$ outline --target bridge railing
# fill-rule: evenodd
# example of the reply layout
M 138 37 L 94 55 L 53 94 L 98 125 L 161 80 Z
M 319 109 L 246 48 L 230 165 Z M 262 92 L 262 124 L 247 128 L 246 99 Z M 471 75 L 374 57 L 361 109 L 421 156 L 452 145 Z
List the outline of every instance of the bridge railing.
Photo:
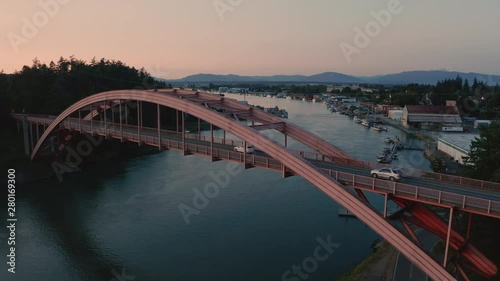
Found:
M 344 184 L 360 188 L 376 191 L 387 194 L 391 194 L 407 198 L 413 200 L 420 200 L 427 203 L 431 202 L 440 205 L 454 206 L 466 210 L 470 210 L 489 214 L 500 215 L 500 202 L 448 192 L 395 182 L 363 176 L 327 169 L 322 169 L 329 175 L 336 180 Z
M 405 177 L 419 178 L 445 182 L 488 190 L 500 191 L 500 183 L 486 181 L 463 177 L 420 170 L 411 168 L 394 166 L 366 161 L 362 161 L 354 159 L 348 159 L 322 155 L 315 152 L 305 151 L 299 151 L 303 158 L 340 164 L 370 169 L 378 169 L 386 167 L 393 167 L 399 169 Z

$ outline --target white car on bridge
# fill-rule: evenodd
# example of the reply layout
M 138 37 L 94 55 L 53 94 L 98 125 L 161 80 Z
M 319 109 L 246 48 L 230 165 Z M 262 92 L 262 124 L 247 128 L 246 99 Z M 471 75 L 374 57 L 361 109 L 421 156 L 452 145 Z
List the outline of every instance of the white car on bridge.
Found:
M 243 145 L 242 146 L 238 146 L 234 147 L 234 151 L 238 152 L 243 153 L 245 152 L 245 149 Z M 246 145 L 246 149 L 246 153 L 253 153 L 255 150 L 253 146 L 254 145 Z
M 371 173 L 372 177 L 377 178 L 387 179 L 393 181 L 400 181 L 402 177 L 401 171 L 395 168 L 383 168 L 379 169 L 375 169 L 371 170 Z

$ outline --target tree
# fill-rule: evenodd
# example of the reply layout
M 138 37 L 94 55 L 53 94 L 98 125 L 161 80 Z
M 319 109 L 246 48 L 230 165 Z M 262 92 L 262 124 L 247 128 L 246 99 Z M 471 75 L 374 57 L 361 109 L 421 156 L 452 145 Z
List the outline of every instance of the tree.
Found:
M 470 88 L 469 83 L 467 79 L 465 79 L 462 90 L 464 93 L 469 94 L 470 92 Z
M 446 166 L 444 160 L 440 158 L 436 158 L 431 161 L 430 166 L 433 171 L 437 173 L 444 173 L 446 170 Z
M 500 142 L 498 141 L 500 138 L 500 123 L 496 122 L 493 122 L 487 127 L 480 128 L 480 136 L 473 141 L 472 140 L 471 149 L 469 156 L 465 162 L 465 170 L 468 176 L 484 180 L 500 182 Z

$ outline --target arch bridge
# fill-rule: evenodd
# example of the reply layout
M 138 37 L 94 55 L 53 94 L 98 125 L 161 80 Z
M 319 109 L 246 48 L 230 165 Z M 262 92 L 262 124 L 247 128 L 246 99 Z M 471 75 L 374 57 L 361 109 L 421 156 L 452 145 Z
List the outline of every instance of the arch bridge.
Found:
M 31 138 L 31 160 L 56 143 L 60 154 L 69 143 L 74 133 L 97 135 L 165 149 L 181 150 L 185 155 L 197 154 L 209 157 L 214 161 L 225 160 L 240 162 L 247 168 L 258 167 L 278 171 L 285 177 L 294 175 L 302 177 L 348 210 L 390 243 L 433 280 L 457 280 L 452 271 L 458 272 L 465 280 L 469 280 L 467 273 L 474 272 L 486 278 L 498 275 L 498 267 L 469 242 L 473 214 L 500 218 L 500 184 L 407 169 L 404 173 L 411 175 L 404 183 L 387 181 L 370 177 L 369 171 L 375 164 L 357 160 L 325 140 L 285 120 L 250 106 L 222 96 L 199 92 L 173 89 L 149 91 L 135 90 L 123 90 L 104 92 L 87 97 L 70 106 L 58 116 L 12 114 L 13 118 L 24 125 L 25 139 Z M 443 263 L 435 261 L 423 248 L 411 225 L 424 229 L 442 238 L 446 246 Z M 143 102 L 156 105 L 157 128 L 143 126 Z M 452 228 L 453 214 L 459 212 L 467 213 L 469 218 L 467 233 L 462 234 Z M 175 130 L 162 129 L 161 107 L 167 107 L 176 112 Z M 372 192 L 383 195 L 385 199 L 384 209 L 380 211 L 371 205 L 364 192 Z M 186 114 L 198 119 L 198 130 L 196 134 L 186 131 Z M 288 148 L 288 137 L 310 148 L 310 152 L 298 152 Z M 233 146 L 252 144 L 259 150 L 253 154 L 233 152 Z M 424 204 L 428 204 L 448 209 L 450 214 L 447 222 Z M 274 140 L 262 134 L 263 130 L 275 130 L 283 135 L 282 141 Z M 391 216 L 387 212 L 387 203 L 391 200 L 402 208 Z M 200 126 L 201 121 L 210 124 L 210 136 L 202 136 Z M 214 138 L 215 128 L 223 130 L 224 138 Z M 52 136 L 57 132 L 66 134 L 55 143 Z M 226 139 L 226 131 L 241 139 L 239 140 Z M 459 253 L 451 257 L 449 247 Z M 33 125 L 36 125 L 36 137 L 34 141 Z M 43 126 L 43 135 L 39 135 L 39 126 Z M 134 119 L 133 124 L 129 124 L 129 119 Z M 134 110 L 129 108 L 132 103 Z

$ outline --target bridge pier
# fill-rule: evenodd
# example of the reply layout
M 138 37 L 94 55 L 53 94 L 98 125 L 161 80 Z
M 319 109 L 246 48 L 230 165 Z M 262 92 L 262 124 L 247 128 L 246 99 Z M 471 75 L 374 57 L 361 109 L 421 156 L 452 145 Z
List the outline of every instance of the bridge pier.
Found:
M 31 150 L 29 151 L 33 151 L 34 144 L 33 137 L 33 123 L 30 123 L 29 126 L 29 132 L 31 143 Z
M 448 256 L 450 241 L 451 234 L 452 228 L 453 212 L 454 208 L 452 207 L 450 210 L 448 226 L 446 241 L 445 243 L 446 243 L 444 256 L 443 267 L 446 268 L 447 266 L 448 260 Z
M 292 176 L 292 173 L 289 171 L 288 170 L 286 166 L 282 164 L 281 166 L 282 174 L 283 178 L 287 178 Z
M 210 145 L 210 153 L 211 161 L 214 162 L 221 160 L 217 157 L 214 157 L 214 143 L 213 124 L 210 123 L 210 140 L 211 138 Z
M 120 98 L 119 103 L 119 120 L 120 124 L 119 122 L 120 132 L 120 141 L 123 142 L 124 142 L 123 137 L 122 119 L 122 103 Z M 127 107 L 125 105 L 125 111 Z M 127 118 L 126 115 L 125 118 Z
M 92 115 L 93 111 L 93 107 L 91 103 L 90 108 L 90 114 L 91 112 L 90 119 L 90 132 L 91 136 L 94 136 L 93 125 L 93 117 Z
M 24 142 L 24 146 L 25 154 L 28 156 L 30 156 L 32 150 L 30 148 L 30 139 L 29 141 L 30 136 L 29 127 L 27 119 L 27 115 L 26 114 L 23 118 L 23 128 Z
M 142 113 L 141 106 L 142 105 L 141 101 L 138 100 L 137 103 L 137 125 L 138 141 L 138 145 L 141 146 L 141 117 Z
M 162 149 L 161 129 L 160 114 L 160 106 L 161 105 L 157 104 L 157 121 L 158 139 L 158 148 L 160 152 Z M 121 119 L 120 121 L 120 129 L 121 127 Z
M 107 104 L 105 100 L 103 103 L 103 111 L 104 127 L 104 133 L 105 139 L 109 139 L 109 137 L 107 131 L 107 123 L 106 108 Z

